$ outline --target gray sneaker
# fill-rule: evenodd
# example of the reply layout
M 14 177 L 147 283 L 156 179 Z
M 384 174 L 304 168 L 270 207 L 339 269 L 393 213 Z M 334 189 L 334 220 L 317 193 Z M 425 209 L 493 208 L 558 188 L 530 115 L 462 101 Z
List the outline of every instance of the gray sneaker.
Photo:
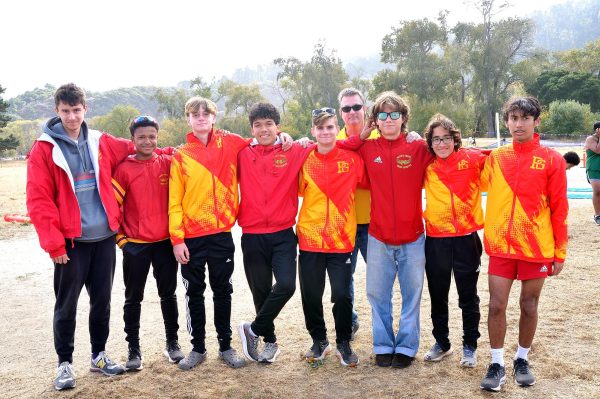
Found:
M 243 352 L 247 359 L 255 362 L 259 360 L 258 346 L 259 344 L 259 337 L 251 335 L 250 328 L 251 324 L 248 322 L 242 321 L 239 326 L 239 334 L 241 339 Z
M 506 379 L 505 372 L 505 367 L 497 363 L 493 363 L 489 365 L 487 372 L 480 385 L 480 388 L 489 391 L 493 391 L 497 392 L 501 390 L 502 385 L 504 384 Z
M 431 348 L 424 356 L 424 360 L 430 362 L 436 362 L 440 361 L 447 356 L 451 355 L 453 351 L 452 347 L 451 346 L 448 350 L 444 351 L 440 345 L 436 342 Z
M 166 343 L 166 346 L 163 352 L 168 359 L 170 363 L 178 363 L 186 357 L 181 350 L 181 348 L 177 341 L 170 341 Z
M 73 369 L 72 364 L 67 361 L 63 361 L 57 368 L 57 375 L 54 381 L 54 388 L 57 390 L 70 389 L 75 387 L 75 377 Z
M 206 360 L 207 355 L 206 350 L 203 354 L 192 350 L 188 355 L 188 356 L 183 359 L 178 363 L 178 367 L 182 370 L 186 371 L 192 369 Z
M 97 358 L 91 359 L 90 371 L 95 372 L 100 372 L 107 376 L 113 376 L 121 374 L 125 372 L 126 368 L 122 365 L 118 364 L 113 361 L 106 355 L 105 351 L 103 351 L 98 354 Z
M 246 363 L 245 359 L 238 355 L 236 350 L 232 348 L 227 350 L 219 353 L 219 358 L 227 365 L 232 368 L 238 368 L 243 367 Z
M 306 360 L 309 362 L 319 361 L 324 359 L 327 354 L 331 351 L 331 347 L 328 340 L 324 339 L 325 340 L 313 340 L 313 345 L 305 355 Z
M 476 349 L 466 344 L 463 348 L 463 354 L 460 363 L 461 366 L 467 368 L 472 368 L 476 366 L 477 364 L 477 353 Z
M 359 321 L 357 320 L 353 323 L 352 324 L 352 329 L 351 336 L 350 340 L 354 340 L 357 333 L 359 329 L 360 325 Z
M 276 359 L 279 354 L 280 354 L 280 350 L 277 343 L 266 342 L 263 350 L 258 356 L 258 361 L 262 363 L 273 363 Z
M 141 351 L 139 347 L 129 347 L 128 359 L 125 364 L 125 368 L 129 371 L 139 371 L 143 369 L 142 360 L 142 356 Z
M 534 385 L 536 381 L 534 376 L 529 367 L 528 361 L 522 358 L 518 358 L 513 361 L 513 375 L 516 383 L 520 386 L 525 387 Z

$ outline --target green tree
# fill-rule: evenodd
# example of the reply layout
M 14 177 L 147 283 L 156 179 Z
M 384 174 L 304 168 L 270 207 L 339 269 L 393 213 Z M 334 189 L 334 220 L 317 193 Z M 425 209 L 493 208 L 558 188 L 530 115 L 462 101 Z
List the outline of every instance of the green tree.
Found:
M 130 138 L 129 125 L 132 119 L 140 115 L 140 112 L 134 107 L 130 105 L 116 105 L 109 113 L 105 115 L 93 117 L 93 118 L 89 120 L 89 124 L 92 128 L 110 133 L 117 137 Z
M 589 131 L 590 127 L 593 123 L 594 116 L 590 108 L 589 104 L 581 104 L 572 100 L 560 100 L 550 103 L 548 110 L 543 116 L 540 128 L 540 132 L 551 134 L 566 134 L 571 135 L 580 134 L 584 134 Z
M 528 87 L 529 92 L 538 97 L 543 104 L 548 104 L 556 100 L 574 100 L 581 103 L 585 103 L 589 104 L 594 112 L 600 111 L 600 80 L 588 73 L 573 72 L 569 72 L 565 70 L 552 70 L 541 73 L 533 84 Z
M 404 83 L 405 87 L 399 87 L 395 90 L 401 92 L 405 90 L 409 93 L 432 99 L 433 98 L 445 98 L 445 88 L 449 79 L 453 76 L 448 73 L 443 56 L 440 51 L 447 42 L 447 33 L 445 19 L 446 13 L 440 13 L 437 23 L 426 18 L 419 20 L 401 21 L 399 27 L 392 28 L 392 32 L 383 37 L 382 46 L 381 61 L 387 63 L 396 63 L 397 78 Z
M 238 84 L 230 80 L 225 80 L 220 83 L 217 91 L 220 96 L 226 98 L 225 103 L 225 114 L 229 116 L 239 116 L 237 115 L 247 116 L 252 105 L 261 101 L 266 101 L 260 92 L 259 86 L 255 84 L 244 85 Z
M 159 105 L 159 111 L 165 114 L 167 118 L 185 118 L 185 104 L 190 96 L 189 92 L 184 89 L 164 89 L 160 88 L 155 91 L 153 98 Z
M 175 147 L 185 143 L 186 139 L 186 133 L 190 131 L 190 128 L 185 118 L 166 118 L 160 124 L 160 128 L 158 138 L 158 143 L 160 147 L 165 147 L 170 146 Z
M 34 142 L 40 134 L 40 128 L 44 121 L 40 119 L 41 120 L 17 120 L 9 122 L 4 129 L 5 134 L 14 136 L 19 142 L 18 146 L 16 148 L 16 153 L 20 155 L 25 155 L 31 148 Z
M 274 59 L 274 64 L 281 68 L 281 72 L 278 73 L 277 80 L 282 89 L 290 95 L 283 104 L 287 123 L 287 132 L 297 134 L 305 134 L 310 128 L 310 124 L 305 122 L 310 120 L 310 110 L 327 106 L 337 107 L 337 96 L 339 92 L 348 82 L 348 76 L 341 61 L 336 55 L 335 50 L 328 50 L 322 42 L 315 44 L 313 55 L 309 62 L 303 62 L 294 57 Z M 309 115 L 308 119 L 305 114 Z
M 519 58 L 527 55 L 532 46 L 532 42 L 534 26 L 530 19 L 510 18 L 498 21 L 493 20 L 499 10 L 507 6 L 506 2 L 497 7 L 494 0 L 480 0 L 475 4 L 482 16 L 483 22 L 477 25 L 473 24 L 459 23 L 453 29 L 456 42 L 467 50 L 469 57 L 469 63 L 473 76 L 472 91 L 477 103 L 480 123 L 484 122 L 490 135 L 495 135 L 495 113 L 507 97 L 507 93 L 511 85 L 519 79 L 513 67 Z
M 8 103 L 2 98 L 2 94 L 6 91 L 0 84 L 0 152 L 4 152 L 8 150 L 12 150 L 16 149 L 19 145 L 19 141 L 13 134 L 9 134 L 5 137 L 2 133 L 4 128 L 11 119 L 6 112 L 8 108 Z

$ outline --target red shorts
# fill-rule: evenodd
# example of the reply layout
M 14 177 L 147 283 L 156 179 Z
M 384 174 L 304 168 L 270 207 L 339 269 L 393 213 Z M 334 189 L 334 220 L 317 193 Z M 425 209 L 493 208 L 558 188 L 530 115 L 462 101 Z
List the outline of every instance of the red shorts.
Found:
M 514 280 L 528 280 L 541 278 L 545 278 L 551 275 L 553 271 L 553 262 L 532 262 L 515 259 L 490 256 L 489 261 L 488 274 L 503 277 Z

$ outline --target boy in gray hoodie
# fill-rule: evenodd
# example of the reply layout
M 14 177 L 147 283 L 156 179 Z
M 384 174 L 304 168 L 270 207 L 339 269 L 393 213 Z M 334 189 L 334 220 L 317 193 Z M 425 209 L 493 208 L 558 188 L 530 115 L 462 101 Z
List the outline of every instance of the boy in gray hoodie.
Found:
M 119 209 L 111 185 L 112 172 L 118 163 L 134 150 L 131 142 L 89 129 L 83 119 L 87 110 L 84 91 L 72 83 L 59 87 L 54 95 L 57 117 L 53 117 L 45 124 L 42 134 L 34 144 L 28 157 L 27 184 L 27 208 L 33 224 L 38 234 L 41 247 L 50 255 L 54 264 L 54 280 L 55 302 L 53 327 L 55 349 L 58 356 L 57 378 L 53 381 L 56 391 L 75 387 L 75 378 L 72 366 L 77 303 L 81 290 L 85 286 L 90 298 L 89 327 L 92 354 L 90 370 L 110 376 L 125 372 L 124 367 L 113 362 L 105 353 L 105 346 L 109 333 L 110 303 L 115 267 L 115 234 L 118 228 Z

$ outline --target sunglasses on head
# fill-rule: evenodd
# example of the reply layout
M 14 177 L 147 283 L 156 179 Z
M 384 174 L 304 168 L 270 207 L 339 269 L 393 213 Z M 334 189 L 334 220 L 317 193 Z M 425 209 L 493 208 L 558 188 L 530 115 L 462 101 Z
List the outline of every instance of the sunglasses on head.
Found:
M 312 116 L 315 117 L 319 116 L 320 114 L 325 113 L 332 115 L 336 115 L 336 113 L 335 109 L 327 107 L 326 108 L 322 108 L 313 110 L 312 112 Z
M 133 121 L 134 124 L 142 123 L 144 122 L 157 123 L 157 121 L 153 118 L 151 116 L 143 115 L 135 118 Z
M 377 115 L 377 119 L 381 121 L 383 121 L 387 120 L 388 116 L 393 120 L 398 120 L 400 117 L 402 112 L 396 111 L 392 112 L 379 112 Z
M 354 110 L 356 112 L 360 111 L 364 106 L 363 104 L 355 104 L 351 106 L 345 106 L 341 108 L 342 112 L 347 113 L 348 113 L 352 110 Z

